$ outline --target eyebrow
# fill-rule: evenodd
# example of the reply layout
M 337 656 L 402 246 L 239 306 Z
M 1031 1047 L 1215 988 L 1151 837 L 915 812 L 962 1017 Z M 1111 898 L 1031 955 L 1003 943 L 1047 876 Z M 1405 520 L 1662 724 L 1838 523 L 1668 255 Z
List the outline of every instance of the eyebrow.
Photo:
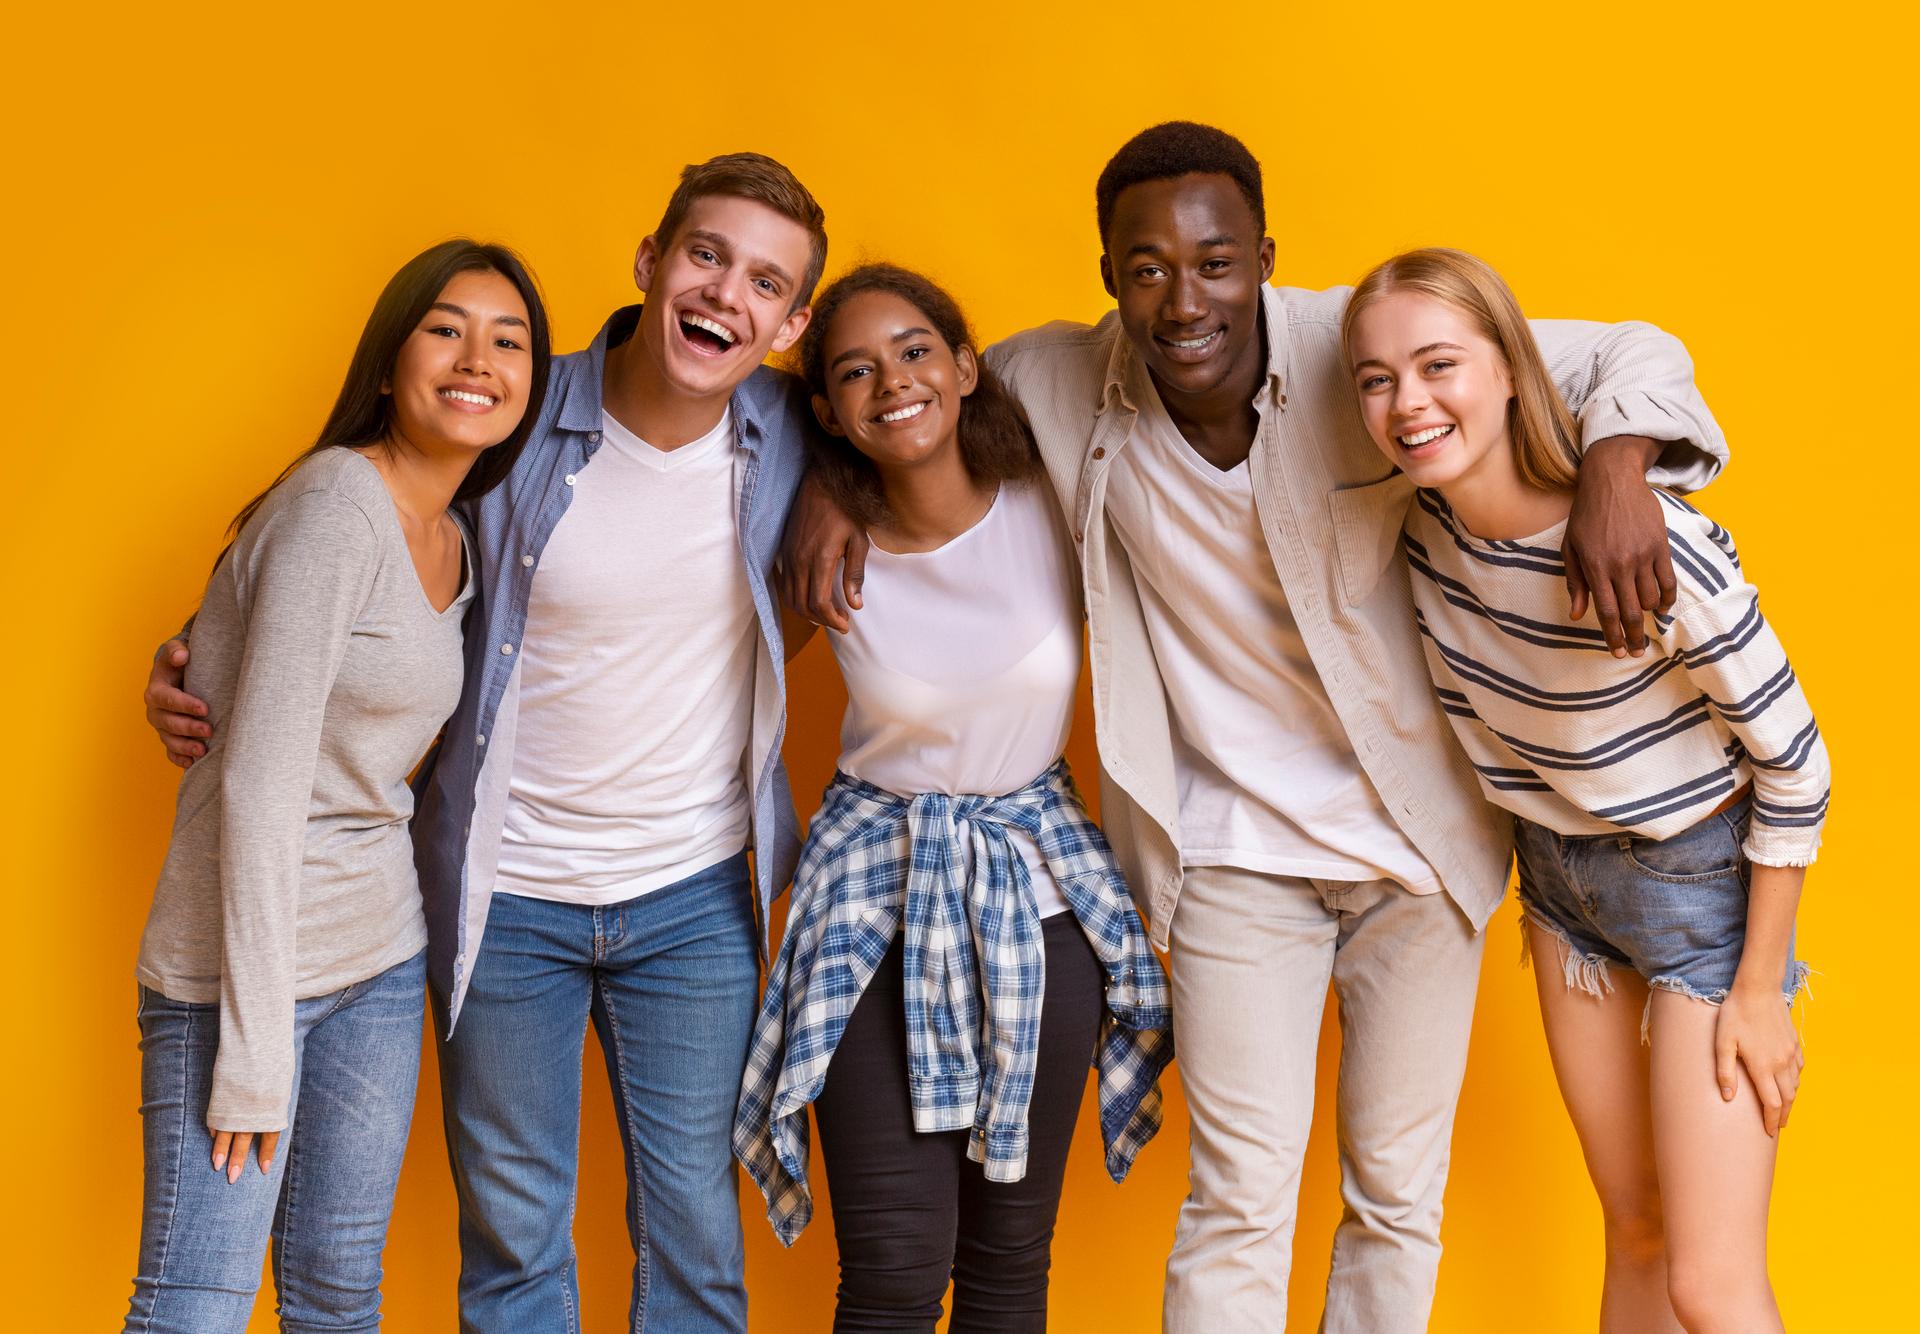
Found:
M 443 311 L 465 319 L 471 314 L 466 309 L 452 303 L 437 301 L 430 306 L 429 311 Z M 493 323 L 527 328 L 526 322 L 518 317 L 508 314 L 494 316 Z
M 687 240 L 702 240 L 717 249 L 731 253 L 732 243 L 724 235 L 701 229 L 697 229 L 687 233 Z M 795 279 L 780 265 L 772 260 L 761 259 L 756 262 L 758 266 L 775 276 L 781 283 L 791 287 Z
M 1223 234 L 1208 237 L 1199 242 L 1196 248 L 1201 249 L 1236 248 L 1241 244 L 1237 237 Z M 1163 252 L 1167 248 L 1155 242 L 1144 242 L 1130 247 L 1123 258 L 1130 259 L 1138 255 L 1152 256 Z
M 1415 350 L 1411 355 L 1415 359 L 1440 350 L 1467 351 L 1463 346 L 1448 342 L 1440 341 L 1427 344 Z M 1352 369 L 1356 372 L 1367 366 L 1377 367 L 1383 370 L 1391 369 L 1386 363 L 1374 358 L 1367 358 L 1354 363 Z
M 917 336 L 933 336 L 931 330 L 923 327 L 916 326 L 893 334 L 890 341 L 895 344 Z M 868 355 L 865 348 L 853 348 L 845 351 L 831 360 L 828 366 L 830 370 L 837 367 L 843 362 Z

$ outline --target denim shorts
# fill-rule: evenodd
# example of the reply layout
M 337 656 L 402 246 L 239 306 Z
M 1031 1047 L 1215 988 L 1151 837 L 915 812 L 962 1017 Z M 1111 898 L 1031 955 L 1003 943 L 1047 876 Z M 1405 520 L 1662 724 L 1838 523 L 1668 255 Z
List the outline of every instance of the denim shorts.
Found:
M 1651 988 L 1669 990 L 1717 1005 L 1729 994 L 1743 952 L 1751 868 L 1742 851 L 1751 809 L 1746 797 L 1663 841 L 1622 832 L 1569 837 L 1522 818 L 1515 821 L 1520 899 L 1527 918 L 1560 941 L 1567 985 L 1597 995 L 1610 990 L 1608 966 L 1631 967 Z M 1806 977 L 1806 965 L 1791 958 L 1782 980 L 1782 993 L 1789 1004 Z

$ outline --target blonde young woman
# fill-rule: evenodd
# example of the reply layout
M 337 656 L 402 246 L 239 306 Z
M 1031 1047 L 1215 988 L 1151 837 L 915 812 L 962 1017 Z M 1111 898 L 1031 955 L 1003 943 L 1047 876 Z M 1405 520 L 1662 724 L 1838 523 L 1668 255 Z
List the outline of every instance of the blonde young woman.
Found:
M 1525 933 L 1534 958 L 1563 965 L 1538 972 L 1538 991 L 1553 1064 L 1604 1212 L 1607 1249 L 1601 1328 L 1634 1331 L 1782 1328 L 1765 1265 L 1767 1211 L 1779 1129 L 1786 1124 L 1805 1062 L 1788 1011 L 1806 969 L 1793 958 L 1794 919 L 1805 871 L 1818 849 L 1830 782 L 1826 751 L 1806 700 L 1724 530 L 1681 499 L 1660 491 L 1679 594 L 1670 614 L 1657 614 L 1646 657 L 1610 653 L 1597 627 L 1568 620 L 1561 544 L 1577 470 L 1576 431 L 1511 292 L 1485 263 L 1458 251 L 1429 248 L 1389 259 L 1361 281 L 1344 313 L 1343 333 L 1362 415 L 1379 450 L 1415 485 L 1404 533 L 1415 603 L 1435 688 L 1489 800 L 1514 814 Z

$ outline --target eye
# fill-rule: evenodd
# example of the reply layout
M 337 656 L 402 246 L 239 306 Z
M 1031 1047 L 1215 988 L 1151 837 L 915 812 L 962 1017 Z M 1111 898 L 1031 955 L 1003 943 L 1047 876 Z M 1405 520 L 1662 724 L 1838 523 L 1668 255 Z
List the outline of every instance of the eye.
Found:
M 1216 258 L 1205 261 L 1202 266 L 1203 271 L 1212 272 L 1218 272 L 1231 267 L 1231 261 L 1223 258 Z
M 717 264 L 718 258 L 715 252 L 705 247 L 697 246 L 690 250 L 695 259 L 702 263 Z
M 461 336 L 460 331 L 449 325 L 442 324 L 434 326 L 428 326 L 423 331 L 439 337 L 457 338 Z
M 755 279 L 755 285 L 766 295 L 775 296 L 779 294 L 778 284 L 769 278 L 762 277 Z
M 1372 375 L 1363 378 L 1359 384 L 1360 391 L 1364 392 L 1383 387 L 1389 382 L 1389 377 L 1384 375 Z
M 1154 280 L 1164 275 L 1164 270 L 1158 265 L 1144 265 L 1134 269 L 1134 275 L 1138 280 L 1149 281 Z
M 511 338 L 506 337 L 502 337 L 495 340 L 496 346 L 510 350 L 524 350 L 519 342 Z
M 842 375 L 842 382 L 848 382 L 868 374 L 871 368 L 863 365 L 859 365 L 850 368 Z
M 907 348 L 902 354 L 902 360 L 913 361 L 921 359 L 930 354 L 931 348 L 919 345 Z
M 1437 374 L 1453 368 L 1457 364 L 1453 361 L 1446 359 L 1439 359 L 1429 362 L 1422 368 L 1426 374 Z

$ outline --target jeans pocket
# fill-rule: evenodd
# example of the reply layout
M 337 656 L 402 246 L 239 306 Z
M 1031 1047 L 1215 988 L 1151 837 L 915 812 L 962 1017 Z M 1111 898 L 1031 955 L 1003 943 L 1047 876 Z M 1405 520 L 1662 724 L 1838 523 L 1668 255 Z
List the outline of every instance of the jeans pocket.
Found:
M 1664 840 L 1629 835 L 1621 839 L 1622 856 L 1636 871 L 1656 880 L 1674 883 L 1695 883 L 1738 878 L 1742 861 L 1741 844 L 1726 821 L 1714 815 Z

